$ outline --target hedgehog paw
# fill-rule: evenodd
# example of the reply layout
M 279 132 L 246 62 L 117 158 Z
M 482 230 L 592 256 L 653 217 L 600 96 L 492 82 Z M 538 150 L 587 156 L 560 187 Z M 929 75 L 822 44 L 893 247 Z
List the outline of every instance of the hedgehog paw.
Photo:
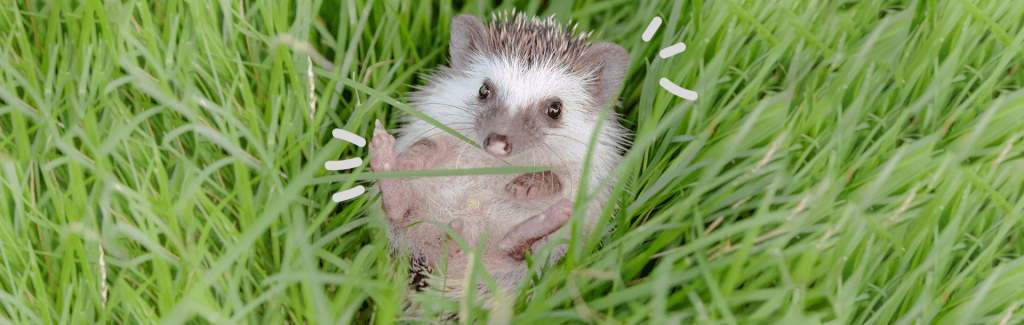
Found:
M 516 200 L 521 201 L 533 200 L 537 198 L 559 193 L 562 189 L 562 185 L 558 176 L 550 171 L 531 173 L 519 175 L 505 186 L 506 192 Z
M 517 260 L 524 260 L 523 256 L 535 242 L 556 231 L 566 224 L 573 214 L 573 209 L 574 203 L 566 199 L 562 199 L 547 209 L 542 213 L 532 217 L 518 224 L 508 232 L 498 245 L 499 249 L 504 252 L 510 257 Z
M 378 119 L 375 123 L 375 128 L 373 137 L 370 143 L 370 151 L 371 155 L 370 164 L 371 169 L 375 172 L 386 172 L 395 171 L 396 167 L 395 161 L 396 139 L 388 133 Z M 407 211 L 402 185 L 400 179 L 379 179 L 377 182 L 384 208 L 386 213 L 392 221 L 398 221 L 402 219 Z

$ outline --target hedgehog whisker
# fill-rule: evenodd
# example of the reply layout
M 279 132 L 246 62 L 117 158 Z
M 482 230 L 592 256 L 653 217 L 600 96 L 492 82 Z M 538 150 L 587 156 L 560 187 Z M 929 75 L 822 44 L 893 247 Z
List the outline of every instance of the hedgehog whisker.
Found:
M 537 164 L 537 158 L 536 151 L 531 151 L 531 155 L 532 161 L 533 159 L 532 165 L 536 166 Z M 528 184 L 527 189 L 531 186 L 533 185 L 533 181 L 535 180 L 537 173 L 531 173 L 530 181 Z
M 557 157 L 561 163 L 561 167 L 565 168 L 569 168 L 569 167 L 565 160 L 552 148 L 546 143 L 542 141 L 542 144 Z M 556 177 L 556 176 L 553 171 L 552 173 L 552 177 Z M 576 183 L 570 178 L 571 183 L 569 184 Z
M 547 135 L 563 137 L 564 138 L 575 141 L 585 146 L 587 146 L 587 144 L 577 139 L 563 135 L 552 133 L 544 133 L 544 136 L 549 136 Z
M 423 135 L 434 130 L 440 129 L 436 126 L 434 126 L 417 135 L 414 139 L 418 139 L 422 138 Z M 452 127 L 452 129 L 460 132 L 460 133 L 464 130 L 469 130 L 472 128 L 458 128 Z
M 559 160 L 561 162 L 561 166 L 559 167 L 567 168 L 569 167 L 565 160 L 552 148 L 545 142 L 541 142 L 544 146 L 548 148 L 548 150 L 552 152 Z
M 417 104 L 432 105 L 438 105 L 445 106 L 458 109 L 473 116 L 477 115 L 476 114 L 464 107 L 460 106 L 453 105 L 445 103 L 435 102 L 416 102 Z

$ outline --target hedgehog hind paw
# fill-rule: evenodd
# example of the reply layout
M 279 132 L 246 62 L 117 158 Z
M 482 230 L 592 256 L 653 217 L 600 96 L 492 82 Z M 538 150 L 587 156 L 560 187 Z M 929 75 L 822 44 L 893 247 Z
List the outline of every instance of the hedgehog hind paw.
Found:
M 566 224 L 571 217 L 573 212 L 573 202 L 565 199 L 563 199 L 550 207 L 542 213 L 534 216 L 518 224 L 512 228 L 498 244 L 498 248 L 512 258 L 518 260 L 524 260 L 523 255 L 531 248 L 532 244 L 546 236 L 556 231 Z

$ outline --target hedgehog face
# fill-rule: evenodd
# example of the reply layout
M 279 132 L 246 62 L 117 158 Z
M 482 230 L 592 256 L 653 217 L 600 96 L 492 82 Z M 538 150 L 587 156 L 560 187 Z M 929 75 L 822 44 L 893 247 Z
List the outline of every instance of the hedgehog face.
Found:
M 536 149 L 556 154 L 568 151 L 568 156 L 583 157 L 586 151 L 588 136 L 593 134 L 600 112 L 620 86 L 629 56 L 620 46 L 606 42 L 594 44 L 587 42 L 590 33 L 577 34 L 573 30 L 556 23 L 551 17 L 545 20 L 514 14 L 496 16 L 489 26 L 482 23 L 478 18 L 466 15 L 457 16 L 452 20 L 450 45 L 451 67 L 442 68 L 440 74 L 432 79 L 437 100 L 442 99 L 444 105 L 460 111 L 437 120 L 473 130 L 466 135 L 473 137 L 493 156 L 505 158 Z
M 579 134 L 587 134 L 595 127 L 596 120 L 591 118 L 592 102 L 583 86 L 584 80 L 553 65 L 526 67 L 526 63 L 516 59 L 500 58 L 492 60 L 481 58 L 472 63 L 471 80 L 477 80 L 479 84 L 465 101 L 465 107 L 470 107 L 477 113 L 473 124 L 475 133 L 486 151 L 494 156 L 502 158 L 513 156 L 536 148 L 540 150 L 568 150 L 585 152 L 584 141 L 571 141 Z M 551 138 L 560 138 L 564 140 L 553 147 Z

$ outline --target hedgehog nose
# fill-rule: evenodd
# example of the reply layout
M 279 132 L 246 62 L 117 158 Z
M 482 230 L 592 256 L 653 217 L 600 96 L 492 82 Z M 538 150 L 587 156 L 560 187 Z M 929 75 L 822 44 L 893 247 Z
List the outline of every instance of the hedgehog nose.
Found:
M 499 157 L 508 157 L 512 149 L 512 145 L 507 141 L 507 136 L 501 135 L 495 133 L 491 133 L 484 141 L 484 147 L 487 152 L 494 156 Z

